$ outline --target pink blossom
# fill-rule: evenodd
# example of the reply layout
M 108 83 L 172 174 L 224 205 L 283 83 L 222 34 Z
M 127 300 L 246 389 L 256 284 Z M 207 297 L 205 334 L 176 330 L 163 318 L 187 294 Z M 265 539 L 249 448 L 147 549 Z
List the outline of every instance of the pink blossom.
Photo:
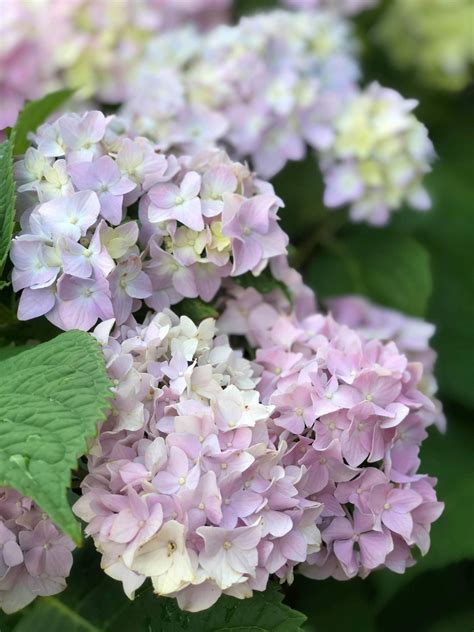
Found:
M 63 275 L 58 282 L 59 316 L 65 329 L 77 329 L 88 330 L 99 320 L 106 320 L 113 317 L 113 308 L 107 283 L 104 277 L 99 276 L 89 279 L 81 279 L 67 275 Z
M 160 222 L 169 219 L 174 219 L 179 221 L 193 230 L 199 231 L 204 228 L 204 224 L 201 213 L 201 203 L 198 197 L 201 184 L 201 177 L 195 172 L 188 172 L 184 177 L 182 182 L 179 187 L 173 184 L 169 184 L 157 185 L 150 190 L 149 194 L 152 204 L 149 210 L 149 218 L 151 222 Z
M 77 163 L 70 166 L 69 171 L 72 177 L 75 186 L 82 190 L 88 189 L 96 192 L 98 196 L 101 208 L 100 212 L 103 218 L 114 225 L 120 224 L 122 220 L 122 215 L 123 195 L 133 190 L 137 186 L 134 182 L 123 176 L 118 167 L 116 162 L 109 156 L 103 156 L 92 162 Z

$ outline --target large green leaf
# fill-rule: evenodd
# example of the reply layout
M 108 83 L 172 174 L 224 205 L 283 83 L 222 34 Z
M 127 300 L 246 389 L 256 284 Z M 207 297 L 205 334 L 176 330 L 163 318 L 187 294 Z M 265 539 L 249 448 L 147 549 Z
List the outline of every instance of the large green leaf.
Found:
M 0 347 L 0 361 L 8 359 L 17 355 L 32 347 L 27 345 L 18 346 L 10 345 L 6 346 Z
M 12 137 L 0 144 L 0 273 L 2 272 L 10 247 L 12 235 L 14 227 L 15 209 L 15 185 L 13 177 L 13 160 Z
M 365 295 L 377 303 L 417 316 L 424 315 L 431 290 L 431 278 L 428 252 L 414 238 L 386 229 L 378 229 L 366 227 L 351 227 L 345 233 L 325 246 L 320 253 L 316 255 L 306 274 L 306 279 L 313 287 L 320 298 L 325 298 L 352 293 Z
M 35 101 L 28 102 L 20 113 L 14 127 L 14 146 L 13 151 L 14 155 L 23 155 L 30 144 L 27 137 L 30 132 L 35 131 L 40 124 L 41 124 L 63 104 L 70 98 L 74 91 L 69 89 L 64 89 L 48 94 L 40 99 Z
M 83 332 L 71 331 L 60 335 L 54 339 L 0 362 L 0 486 L 12 486 L 25 495 L 33 498 L 62 530 L 80 542 L 80 528 L 71 511 L 66 496 L 66 489 L 70 482 L 70 471 L 76 464 L 78 457 L 86 452 L 86 440 L 95 434 L 98 421 L 103 419 L 110 395 L 110 385 L 101 351 L 93 337 Z
M 195 614 L 183 612 L 178 608 L 174 599 L 156 597 L 149 586 L 141 590 L 134 601 L 129 601 L 124 594 L 121 584 L 107 577 L 99 568 L 98 557 L 92 546 L 76 551 L 72 575 L 69 579 L 67 591 L 57 596 L 39 599 L 14 628 L 14 632 L 115 632 L 120 629 L 130 632 L 176 632 L 180 630 L 191 632 L 298 632 L 305 621 L 305 616 L 281 603 L 282 596 L 276 584 L 270 584 L 265 593 L 255 593 L 251 599 L 240 600 L 230 597 L 222 597 L 211 609 Z

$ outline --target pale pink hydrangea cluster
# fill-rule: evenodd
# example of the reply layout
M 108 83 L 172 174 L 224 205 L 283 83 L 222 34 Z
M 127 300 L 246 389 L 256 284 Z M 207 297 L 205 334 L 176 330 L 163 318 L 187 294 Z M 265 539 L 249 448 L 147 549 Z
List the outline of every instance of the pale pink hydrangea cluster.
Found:
M 201 147 L 216 143 L 225 145 L 233 157 L 248 158 L 263 177 L 272 177 L 290 160 L 300 160 L 306 155 L 307 145 L 315 149 L 326 187 L 324 202 L 329 207 L 349 205 L 351 219 L 378 225 L 387 223 L 392 212 L 407 203 L 420 210 L 429 209 L 430 199 L 422 185 L 422 178 L 430 169 L 434 151 L 426 129 L 412 113 L 417 103 L 375 83 L 362 91 L 357 84 L 359 71 L 355 53 L 355 45 L 348 23 L 334 12 L 321 10 L 294 12 L 276 11 L 243 18 L 236 26 L 221 26 L 204 35 L 185 29 L 153 39 L 135 73 L 132 93 L 119 112 L 139 134 L 161 142 L 163 150 L 175 149 L 191 153 Z
M 189 318 L 167 311 L 147 317 L 142 326 L 132 319 L 109 334 L 113 321 L 100 324 L 94 334 L 103 346 L 108 371 L 115 384 L 112 410 L 89 457 L 89 473 L 82 483 L 83 495 L 74 506 L 75 513 L 87 523 L 86 530 L 102 555 L 102 567 L 108 575 L 123 582 L 125 593 L 132 599 L 137 588 L 150 576 L 156 594 L 176 597 L 180 607 L 194 612 L 211 606 L 223 592 L 241 598 L 251 596 L 253 590 L 265 590 L 270 573 L 283 580 L 292 580 L 294 566 L 320 550 L 321 541 L 317 521 L 323 505 L 310 497 L 313 488 L 308 468 L 293 458 L 284 437 L 270 419 L 274 406 L 261 404 L 257 389 L 258 377 L 252 364 L 229 346 L 228 337 L 216 334 L 214 319 L 206 319 L 197 328 Z
M 335 320 L 355 330 L 367 339 L 376 339 L 386 342 L 394 341 L 401 352 L 405 354 L 411 362 L 420 362 L 423 366 L 423 376 L 418 387 L 434 401 L 437 411 L 436 425 L 443 432 L 446 427 L 446 420 L 442 410 L 441 402 L 435 398 L 438 387 L 434 372 L 437 354 L 430 345 L 430 340 L 435 332 L 435 326 L 421 319 L 408 316 L 395 310 L 373 304 L 361 296 L 345 296 L 326 301 L 329 308 Z
M 289 12 L 281 10 L 242 18 L 235 26 L 221 26 L 203 35 L 187 29 L 153 39 L 135 73 L 131 88 L 131 95 L 120 112 L 139 133 L 165 143 L 165 147 L 183 145 L 188 152 L 190 143 L 196 146 L 219 140 L 230 146 L 231 156 L 250 157 L 258 173 L 267 178 L 280 171 L 288 160 L 298 160 L 304 157 L 307 143 L 318 149 L 325 149 L 331 144 L 333 120 L 343 110 L 345 102 L 355 90 L 359 71 L 355 55 L 355 44 L 348 23 L 331 12 Z
M 81 96 L 90 97 L 107 102 L 118 102 L 128 94 L 129 75 L 142 55 L 146 42 L 153 36 L 190 21 L 198 28 L 205 29 L 227 19 L 231 0 L 119 0 L 38 0 L 9 0 L 2 4 L 2 18 L 0 22 L 0 96 L 3 106 L 0 118 L 0 129 L 13 124 L 24 100 L 42 97 L 48 90 L 66 87 L 79 88 Z M 54 37 L 51 36 L 51 25 L 54 25 Z
M 403 98 L 398 92 L 373 83 L 365 90 L 354 96 L 334 123 L 334 137 L 328 150 L 322 154 L 320 162 L 326 186 L 324 202 L 329 208 L 349 204 L 351 218 L 355 221 L 364 221 L 376 225 L 386 224 L 391 214 L 406 202 L 419 211 L 429 210 L 431 204 L 429 196 L 422 184 L 423 176 L 431 170 L 430 164 L 434 158 L 434 150 L 426 128 L 412 113 L 417 104 L 416 100 Z
M 25 99 L 39 98 L 48 86 L 46 67 L 48 63 L 47 55 L 41 43 L 40 36 L 40 30 L 35 22 L 34 4 L 10 1 L 2 4 L 2 15 L 0 23 L 0 130 L 13 125 Z
M 345 325 L 340 325 L 330 316 L 310 313 L 301 318 L 278 310 L 253 289 L 234 288 L 218 325 L 219 331 L 230 334 L 244 335 L 256 351 L 256 364 L 263 370 L 258 387 L 263 404 L 273 406 L 272 421 L 288 448 L 282 462 L 287 465 L 305 467 L 307 474 L 305 489 L 311 499 L 324 504 L 318 523 L 323 543 L 320 550 L 310 555 L 300 569 L 306 576 L 321 579 L 331 576 L 340 579 L 367 575 L 373 570 L 384 566 L 399 573 L 415 563 L 411 549 L 416 545 L 423 555 L 428 550 L 430 525 L 442 512 L 443 504 L 437 501 L 434 489 L 435 480 L 419 472 L 419 448 L 427 435 L 426 428 L 437 420 L 436 404 L 420 389 L 424 368 L 420 362 L 410 362 L 393 343 L 367 339 Z
M 312 9 L 319 9 L 324 7 L 345 15 L 353 15 L 367 9 L 375 7 L 378 3 L 378 0 L 282 0 L 282 3 L 290 8 L 307 10 Z
M 68 537 L 61 533 L 35 503 L 12 489 L 0 487 L 0 609 L 9 614 L 26 606 L 38 596 L 51 596 L 63 590 L 66 586 L 65 578 L 69 575 L 73 560 L 71 551 L 75 548 L 73 543 Z
M 34 138 L 35 144 L 14 167 L 18 186 L 21 230 L 12 243 L 11 256 L 14 266 L 12 280 L 14 291 L 22 291 L 17 315 L 24 320 L 44 315 L 55 325 L 66 330 L 75 328 L 89 330 L 98 321 L 114 317 L 119 325 L 145 302 L 148 306 L 158 311 L 187 297 L 212 301 L 220 286 L 222 278 L 250 272 L 258 276 L 270 259 L 285 254 L 288 238 L 278 225 L 277 211 L 284 203 L 275 195 L 271 185 L 254 177 L 244 165 L 231 161 L 223 151 L 214 149 L 191 156 L 164 155 L 147 138 L 129 138 L 120 120 L 93 110 L 83 115 L 67 114 L 39 128 Z

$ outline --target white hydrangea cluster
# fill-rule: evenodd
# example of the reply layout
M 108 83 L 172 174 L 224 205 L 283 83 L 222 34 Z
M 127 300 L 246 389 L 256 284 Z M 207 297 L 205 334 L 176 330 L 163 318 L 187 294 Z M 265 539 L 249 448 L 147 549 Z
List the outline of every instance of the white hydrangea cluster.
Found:
M 418 102 L 412 99 L 406 100 L 397 92 L 374 83 L 354 97 L 334 123 L 334 139 L 329 150 L 323 153 L 321 163 L 326 186 L 324 201 L 329 208 L 349 203 L 351 218 L 355 221 L 366 221 L 372 224 L 381 225 L 387 223 L 390 213 L 406 202 L 417 210 L 427 210 L 430 206 L 430 197 L 422 185 L 422 176 L 431 170 L 430 164 L 434 157 L 434 150 L 426 128 L 412 113 Z

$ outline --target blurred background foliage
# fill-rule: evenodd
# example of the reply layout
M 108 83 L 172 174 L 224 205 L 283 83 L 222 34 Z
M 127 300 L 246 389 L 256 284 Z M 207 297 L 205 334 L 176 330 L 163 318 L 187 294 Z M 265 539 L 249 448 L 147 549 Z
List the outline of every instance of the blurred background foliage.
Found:
M 311 155 L 302 163 L 291 163 L 273 179 L 277 193 L 284 199 L 283 224 L 293 246 L 292 258 L 320 299 L 347 293 L 361 294 L 380 304 L 422 317 L 436 325 L 437 332 L 433 344 L 438 354 L 436 373 L 449 427 L 444 435 L 433 429 L 423 447 L 421 457 L 424 470 L 438 477 L 438 497 L 446 503 L 445 512 L 432 529 L 432 546 L 427 556 L 401 576 L 386 570 L 375 573 L 365 580 L 315 582 L 298 576 L 288 592 L 286 602 L 309 616 L 305 629 L 318 632 L 416 630 L 420 632 L 466 632 L 474 630 L 474 469 L 473 465 L 474 351 L 474 129 L 472 123 L 474 89 L 472 85 L 462 92 L 434 90 L 414 72 L 398 70 L 391 62 L 375 36 L 376 26 L 395 0 L 389 0 L 355 18 L 354 22 L 361 46 L 364 85 L 374 80 L 420 102 L 415 114 L 428 127 L 438 158 L 426 181 L 433 201 L 433 209 L 425 214 L 405 209 L 394 215 L 389 227 L 377 228 L 349 224 L 343 211 L 327 211 L 322 204 L 323 184 Z M 276 3 L 244 0 L 237 4 L 241 12 L 253 12 Z M 398 46 L 404 47 L 404 32 L 399 31 Z M 474 39 L 474 4 L 470 22 Z

